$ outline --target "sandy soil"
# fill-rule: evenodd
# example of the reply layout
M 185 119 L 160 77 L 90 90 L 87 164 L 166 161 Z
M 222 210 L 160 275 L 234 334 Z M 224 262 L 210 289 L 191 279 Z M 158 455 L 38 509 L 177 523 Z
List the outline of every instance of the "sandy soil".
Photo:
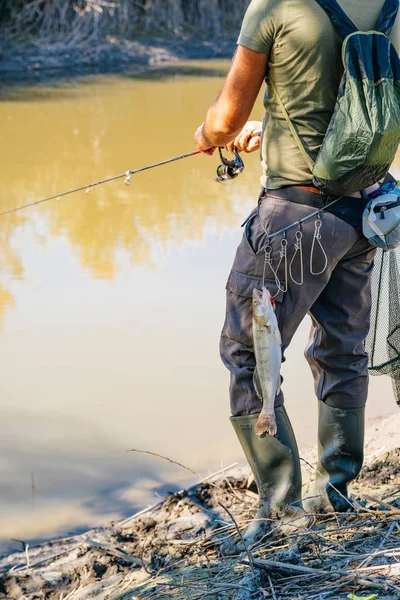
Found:
M 122 600 L 167 598 L 214 599 L 268 598 L 280 600 L 345 599 L 352 593 L 361 598 L 385 600 L 400 598 L 400 413 L 392 417 L 375 419 L 367 431 L 366 460 L 362 472 L 352 488 L 352 495 L 359 501 L 359 511 L 344 515 L 316 516 L 310 528 L 295 527 L 290 537 L 282 537 L 278 526 L 267 540 L 247 554 L 226 558 L 219 556 L 220 541 L 236 534 L 235 526 L 224 508 L 233 514 L 240 526 L 244 526 L 255 509 L 257 498 L 249 482 L 249 472 L 237 468 L 221 475 L 212 481 L 205 481 L 184 492 L 169 496 L 156 508 L 123 521 L 73 537 L 39 545 L 24 552 L 12 554 L 0 561 L 0 598 L 10 600 L 85 600 L 89 598 Z M 313 468 L 304 463 L 305 494 L 312 479 Z M 315 465 L 315 455 L 309 454 L 304 458 Z M 245 562 L 250 558 L 254 562 L 253 569 Z

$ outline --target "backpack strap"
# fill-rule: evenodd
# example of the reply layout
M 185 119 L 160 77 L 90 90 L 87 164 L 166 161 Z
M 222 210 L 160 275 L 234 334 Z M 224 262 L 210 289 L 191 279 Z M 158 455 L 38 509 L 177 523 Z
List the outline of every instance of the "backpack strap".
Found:
M 270 85 L 276 99 L 286 120 L 288 126 L 292 135 L 295 140 L 300 151 L 307 165 L 312 173 L 314 168 L 314 164 L 311 158 L 305 149 L 303 144 L 283 103 L 278 93 L 275 85 L 271 79 L 268 83 Z
M 325 11 L 327 13 L 338 32 L 344 39 L 349 35 L 359 30 L 358 29 L 335 0 L 315 0 Z M 399 0 L 386 0 L 391 3 L 396 2 L 398 3 Z
M 395 22 L 399 9 L 399 0 L 385 0 L 385 2 L 377 24 L 376 30 L 383 33 L 387 36 L 389 36 L 391 32 Z

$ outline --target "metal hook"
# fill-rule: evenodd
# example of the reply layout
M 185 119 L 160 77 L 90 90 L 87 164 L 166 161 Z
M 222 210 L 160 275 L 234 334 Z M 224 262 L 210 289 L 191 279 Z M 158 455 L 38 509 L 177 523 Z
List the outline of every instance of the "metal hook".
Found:
M 279 286 L 281 291 L 285 293 L 288 289 L 288 266 L 287 251 L 288 243 L 286 235 L 286 231 L 284 231 L 282 241 L 281 239 L 280 259 L 276 270 L 278 274 L 281 266 L 282 262 L 284 262 L 284 288 Z
M 295 246 L 295 251 L 290 263 L 289 268 L 289 274 L 291 279 L 296 285 L 301 286 L 304 282 L 304 272 L 303 251 L 302 242 L 303 234 L 302 227 L 300 222 L 298 222 L 298 229 L 295 235 L 295 241 L 294 248 Z M 299 255 L 300 265 L 300 279 L 298 282 L 294 277 L 292 268 L 297 255 Z
M 323 274 L 326 270 L 328 265 L 328 258 L 326 253 L 323 247 L 321 242 L 322 236 L 321 234 L 322 222 L 320 213 L 318 213 L 317 219 L 315 222 L 315 228 L 311 250 L 310 259 L 310 271 L 312 275 L 319 275 Z M 323 255 L 325 261 L 324 266 L 321 271 L 314 271 L 314 255 L 316 247 L 317 243 Z
M 276 293 L 272 298 L 276 298 L 281 290 L 280 281 L 276 272 L 273 266 L 272 251 L 272 247 L 269 242 L 269 237 L 267 240 L 267 244 L 265 247 L 265 257 L 263 270 L 262 283 L 262 287 L 265 287 L 266 271 L 268 266 L 274 276 L 275 282 L 278 289 Z

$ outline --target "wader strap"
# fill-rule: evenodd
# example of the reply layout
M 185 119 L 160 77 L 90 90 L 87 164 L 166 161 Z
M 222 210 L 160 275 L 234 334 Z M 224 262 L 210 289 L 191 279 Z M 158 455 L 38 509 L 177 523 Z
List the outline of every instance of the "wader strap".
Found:
M 269 80 L 268 83 L 272 89 L 275 97 L 279 105 L 286 120 L 291 133 L 294 138 L 303 157 L 311 172 L 313 173 L 314 163 L 309 155 L 305 149 L 303 144 L 300 138 L 280 97 L 278 93 L 275 85 L 272 80 Z
M 359 30 L 358 29 L 335 0 L 315 0 L 325 11 L 328 15 L 340 35 L 345 39 L 349 35 Z M 391 2 L 394 0 L 390 0 Z
M 389 36 L 391 32 L 395 22 L 399 9 L 399 0 L 386 0 L 379 18 L 376 28 L 376 30 L 383 33 L 387 36 Z
M 344 38 L 359 30 L 339 5 L 336 0 L 316 0 L 317 3 L 323 8 L 330 18 L 340 35 Z M 378 22 L 374 30 L 384 33 L 387 36 L 389 36 L 394 25 L 399 9 L 399 0 L 385 0 L 382 10 L 379 17 Z

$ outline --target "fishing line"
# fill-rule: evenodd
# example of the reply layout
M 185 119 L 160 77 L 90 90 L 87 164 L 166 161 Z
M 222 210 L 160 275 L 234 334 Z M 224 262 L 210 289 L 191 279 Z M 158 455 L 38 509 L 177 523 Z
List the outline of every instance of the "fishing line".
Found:
M 125 178 L 125 184 L 130 186 L 130 180 L 132 176 L 145 171 L 181 160 L 196 155 L 201 154 L 201 151 L 195 151 L 181 155 L 156 163 L 134 170 L 129 170 L 121 174 L 100 180 L 91 184 L 78 187 L 74 189 L 17 207 L 0 213 L 0 217 L 23 210 L 24 209 L 38 205 L 52 200 L 59 199 L 68 195 L 81 191 L 86 191 L 88 194 L 92 188 L 109 182 Z

